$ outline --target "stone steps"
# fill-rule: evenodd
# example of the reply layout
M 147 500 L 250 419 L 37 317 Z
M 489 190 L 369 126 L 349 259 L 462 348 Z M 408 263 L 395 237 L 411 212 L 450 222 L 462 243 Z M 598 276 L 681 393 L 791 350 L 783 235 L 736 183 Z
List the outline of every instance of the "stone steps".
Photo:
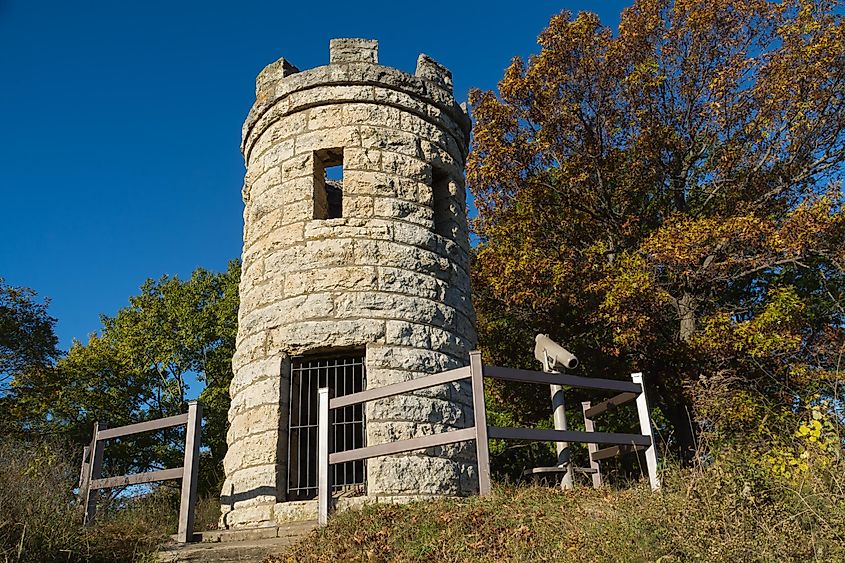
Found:
M 201 562 L 206 563 L 229 562 L 260 562 L 272 555 L 280 555 L 285 549 L 298 541 L 317 526 L 316 521 L 301 521 L 278 526 L 233 530 L 222 530 L 202 532 L 194 535 L 197 542 L 183 545 L 173 544 L 163 547 L 158 554 L 158 562 L 163 563 Z

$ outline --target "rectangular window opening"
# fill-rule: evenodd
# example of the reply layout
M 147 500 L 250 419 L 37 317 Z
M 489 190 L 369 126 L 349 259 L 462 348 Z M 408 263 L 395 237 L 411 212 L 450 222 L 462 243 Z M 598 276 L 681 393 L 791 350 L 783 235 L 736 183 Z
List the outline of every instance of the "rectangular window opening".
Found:
M 292 357 L 290 397 L 288 457 L 288 483 L 287 500 L 308 500 L 317 497 L 317 392 L 319 388 L 329 386 L 331 397 L 338 397 L 365 390 L 366 384 L 364 353 L 330 357 Z M 365 446 L 364 404 L 358 404 L 330 411 L 331 428 L 330 433 L 330 452 L 339 452 Z M 365 493 L 366 477 L 364 460 L 331 465 L 332 491 L 348 496 Z
M 318 150 L 314 154 L 314 219 L 334 219 L 343 217 L 343 148 Z
M 453 207 L 453 203 L 454 199 L 451 192 L 451 183 L 449 175 L 444 171 L 434 168 L 432 171 L 432 194 L 433 198 L 432 203 L 434 218 L 434 232 L 444 237 L 454 238 L 453 228 L 456 224 L 455 219 L 455 211 Z

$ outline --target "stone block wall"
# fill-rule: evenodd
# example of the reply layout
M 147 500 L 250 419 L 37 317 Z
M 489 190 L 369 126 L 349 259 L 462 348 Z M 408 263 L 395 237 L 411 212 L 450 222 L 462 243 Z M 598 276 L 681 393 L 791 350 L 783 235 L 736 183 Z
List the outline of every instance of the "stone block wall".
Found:
M 274 504 L 285 501 L 290 360 L 291 356 L 357 349 L 365 353 L 367 387 L 374 388 L 465 365 L 476 340 L 470 292 L 464 168 L 471 122 L 453 97 L 450 71 L 421 54 L 415 75 L 379 65 L 376 41 L 337 38 L 331 42 L 329 65 L 301 72 L 283 58 L 265 68 L 258 77 L 256 101 L 244 125 L 242 150 L 248 166 L 243 191 L 245 225 L 237 350 L 234 359 L 225 485 L 221 494 L 225 527 L 245 527 L 274 521 Z M 368 461 L 367 495 L 467 495 L 477 486 L 473 444 L 460 444 Z M 369 445 L 472 425 L 472 407 L 468 384 L 454 384 L 368 404 L 366 411 L 366 440 Z M 341 154 L 343 166 L 342 218 L 325 219 L 324 165 Z

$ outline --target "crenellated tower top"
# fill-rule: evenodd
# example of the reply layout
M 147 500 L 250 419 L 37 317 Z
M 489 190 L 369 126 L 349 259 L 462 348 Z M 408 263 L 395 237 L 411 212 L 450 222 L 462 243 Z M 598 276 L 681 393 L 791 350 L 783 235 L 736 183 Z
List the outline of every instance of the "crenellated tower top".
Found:
M 358 38 L 342 38 L 330 40 L 329 64 L 302 71 L 285 58 L 281 58 L 265 67 L 258 76 L 256 82 L 256 101 L 244 124 L 242 150 L 246 158 L 262 128 L 262 120 L 273 106 L 287 102 L 288 110 L 294 109 L 302 94 L 319 86 L 383 86 L 387 91 L 355 89 L 353 94 L 351 90 L 337 89 L 335 99 L 318 101 L 318 103 L 370 102 L 390 105 L 424 114 L 430 120 L 439 120 L 442 114 L 448 121 L 447 125 L 461 151 L 462 161 L 466 156 L 471 124 L 466 111 L 454 98 L 451 71 L 427 55 L 419 54 L 414 75 L 378 63 L 378 41 Z

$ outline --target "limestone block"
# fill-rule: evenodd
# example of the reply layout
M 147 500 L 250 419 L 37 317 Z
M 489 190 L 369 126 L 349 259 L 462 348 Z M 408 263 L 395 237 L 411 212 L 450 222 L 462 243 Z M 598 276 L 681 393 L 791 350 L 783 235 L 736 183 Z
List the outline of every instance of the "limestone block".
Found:
M 261 433 L 245 436 L 230 443 L 229 448 L 233 449 L 234 455 L 228 456 L 224 461 L 224 470 L 228 474 L 232 474 L 237 470 L 257 466 L 267 466 L 277 464 L 281 460 L 277 460 L 280 442 L 286 440 L 286 433 L 284 437 L 276 428 Z
M 432 434 L 443 431 L 442 426 L 452 426 L 465 423 L 462 406 L 446 400 L 412 395 L 400 395 L 389 399 L 375 401 L 367 405 L 367 424 L 368 445 Z M 380 419 L 388 422 L 379 424 Z
M 447 286 L 445 295 L 443 299 L 444 304 L 461 311 L 467 311 L 472 308 L 469 295 L 469 292 L 464 288 L 452 285 Z
M 256 95 L 260 100 L 262 95 L 267 96 L 271 94 L 270 90 L 275 87 L 278 81 L 299 71 L 300 70 L 284 58 L 281 58 L 276 61 L 266 66 L 259 74 L 256 80 Z
M 281 377 L 282 358 L 277 356 L 271 356 L 259 359 L 238 367 L 230 385 L 230 396 L 233 397 L 243 389 L 258 380 L 270 377 Z
M 280 186 L 282 182 L 282 174 L 278 167 L 274 167 L 267 170 L 252 182 L 250 188 L 251 193 L 259 193 L 267 189 Z
M 285 280 L 285 295 L 292 296 L 315 292 L 324 292 L 344 290 L 364 290 L 377 285 L 377 271 L 375 267 L 349 266 L 345 267 L 331 268 L 298 272 L 287 276 Z
M 343 109 L 343 125 L 369 124 L 381 120 L 380 118 L 384 110 L 384 106 L 379 105 L 372 103 L 346 103 L 341 106 Z
M 440 350 L 458 356 L 468 356 L 467 342 L 450 330 L 430 325 L 400 320 L 391 320 L 386 322 L 386 341 L 403 346 Z
M 457 495 L 461 493 L 460 486 L 461 468 L 448 460 L 421 455 L 416 456 L 394 456 L 384 458 L 377 463 L 369 462 L 367 466 L 368 484 L 368 494 L 436 494 Z
M 309 241 L 324 241 L 328 239 L 361 239 L 392 240 L 393 223 L 381 220 L 369 220 L 356 217 L 347 218 L 313 221 L 305 225 L 304 238 Z M 347 244 L 347 241 L 339 242 L 335 244 Z M 356 198 L 351 199 L 372 199 L 370 198 Z M 344 208 L 346 205 L 346 198 L 344 198 Z
M 282 326 L 272 332 L 269 347 L 271 351 L 284 350 L 293 355 L 300 354 L 311 351 L 360 347 L 373 343 L 383 343 L 385 331 L 384 321 L 375 319 L 360 319 L 346 320 L 329 319 L 325 320 L 304 321 Z
M 396 127 L 392 128 L 365 126 L 360 128 L 362 146 L 366 148 L 383 150 L 397 153 L 416 158 L 424 158 L 421 138 L 411 133 L 399 130 L 399 122 L 400 116 L 397 112 L 396 123 L 385 124 L 385 127 Z
M 305 153 L 299 153 L 283 162 L 281 166 L 281 174 L 280 178 L 284 178 L 285 181 L 297 178 L 308 177 L 313 178 L 314 170 L 314 152 L 307 152 Z
M 259 360 L 264 358 L 266 354 L 267 336 L 265 333 L 261 333 L 237 338 L 237 347 L 232 360 L 233 370 L 237 371 L 242 367 L 254 361 Z
M 275 185 L 274 187 L 257 193 L 253 193 L 250 201 L 249 208 L 251 212 L 249 220 L 253 221 L 274 211 L 279 211 L 283 221 L 284 216 L 283 211 L 285 206 L 289 203 L 289 199 L 296 195 L 287 190 L 279 189 Z M 262 235 L 266 235 L 268 231 L 259 231 Z
M 420 54 L 417 61 L 417 65 L 415 75 L 422 78 L 428 79 L 445 88 L 451 93 L 453 87 L 452 80 L 452 74 L 446 67 L 424 54 Z
M 337 104 L 325 105 L 316 107 L 309 110 L 308 130 L 314 130 L 337 127 L 343 120 L 343 105 Z
M 345 173 L 349 170 L 378 171 L 381 169 L 381 151 L 369 148 L 349 148 L 344 151 L 344 160 L 343 164 Z M 346 192 L 346 182 L 344 182 L 344 187 Z
M 291 139 L 308 130 L 309 115 L 307 110 L 305 111 L 292 111 L 279 116 L 268 124 L 266 130 L 261 136 L 258 144 L 262 144 L 266 138 L 269 147 L 275 150 L 277 145 L 283 141 Z
M 332 267 L 356 264 L 356 246 L 352 240 L 326 240 L 321 238 L 315 240 L 281 249 L 267 256 L 264 260 L 265 275 L 269 277 L 283 276 L 290 272 L 295 272 L 312 268 L 315 262 L 325 267 Z
M 290 138 L 285 140 L 279 141 L 273 146 L 272 150 L 267 150 L 257 156 L 253 156 L 255 163 L 252 165 L 258 170 L 266 171 L 280 166 L 283 161 L 286 160 L 294 155 L 294 139 Z
M 400 176 L 427 183 L 431 183 L 431 169 L 429 165 L 422 160 L 399 153 L 382 152 L 382 170 L 389 174 Z
M 230 528 L 240 529 L 254 527 L 262 527 L 273 521 L 273 504 L 269 504 L 261 506 L 234 510 L 228 513 L 223 525 Z
M 417 347 L 427 349 L 432 349 L 432 326 L 423 324 L 409 322 L 402 320 L 391 320 L 386 322 L 386 338 L 388 342 L 410 347 Z
M 267 229 L 267 233 L 260 237 L 256 236 L 256 240 L 254 244 L 249 247 L 246 252 L 250 255 L 255 256 L 255 259 L 261 259 L 263 265 L 265 259 L 274 255 L 276 251 L 289 248 L 303 239 L 307 221 L 293 222 L 285 222 L 283 217 L 273 224 L 271 229 Z M 271 274 L 264 270 L 263 275 L 265 279 L 276 277 L 277 271 Z M 288 203 L 279 203 L 280 206 L 285 207 Z M 268 201 L 267 206 L 275 210 Z
M 284 224 L 284 208 L 262 209 L 259 213 L 253 204 L 248 207 L 250 214 L 246 222 L 249 227 L 250 240 L 259 240 L 265 237 L 271 232 Z
M 251 408 L 247 410 L 235 413 L 230 411 L 230 428 L 227 435 L 227 442 L 232 443 L 251 434 L 261 433 L 279 426 L 273 421 L 278 421 L 282 412 L 281 406 L 277 403 L 266 403 Z
M 451 268 L 449 260 L 432 251 L 426 249 L 384 241 L 374 240 L 368 240 L 354 246 L 353 251 L 355 263 L 361 265 L 372 265 L 404 269 L 416 272 L 446 277 Z M 269 267 L 267 260 L 265 260 L 265 269 Z
M 378 41 L 374 40 L 360 39 L 332 39 L 330 42 L 330 62 L 334 64 L 338 63 L 355 62 L 366 62 L 376 64 L 378 61 Z
M 254 407 L 272 404 L 284 404 L 288 401 L 288 397 L 282 393 L 282 380 L 277 374 L 264 379 L 260 379 L 241 389 L 232 398 L 230 412 L 236 416 Z
M 379 197 L 374 199 L 374 216 L 399 219 L 428 227 L 433 224 L 433 211 L 430 207 L 412 202 L 393 198 L 387 198 Z
M 442 307 L 436 302 L 422 298 L 371 291 L 341 293 L 333 298 L 335 308 L 333 312 L 334 318 L 344 319 L 361 317 L 379 319 L 408 318 L 421 322 L 434 324 L 439 326 L 448 325 L 455 315 L 454 310 Z
M 301 111 L 318 106 L 346 102 L 372 102 L 376 99 L 375 88 L 371 86 L 355 85 L 337 85 L 299 91 L 291 94 L 288 99 L 288 111 L 293 112 Z
M 360 134 L 357 127 L 351 126 L 335 128 L 327 131 L 323 130 L 306 132 L 296 136 L 295 141 L 295 154 L 304 154 L 323 149 L 360 146 Z
M 441 299 L 445 292 L 444 282 L 432 276 L 423 275 L 419 272 L 400 268 L 386 267 L 380 267 L 378 277 L 379 283 L 378 288 L 383 291 L 401 293 L 418 296 L 436 301 Z
M 260 256 L 256 256 L 247 261 L 243 262 L 241 279 L 240 282 L 241 287 L 245 292 L 259 283 L 264 279 L 264 273 L 263 260 Z
M 267 125 L 267 129 L 263 131 L 249 148 L 247 159 L 247 163 L 251 165 L 253 159 L 264 154 L 269 150 L 276 150 L 276 146 L 283 140 L 290 140 L 296 135 L 307 130 L 308 117 L 307 112 L 303 111 L 285 115 L 284 118 Z
M 282 208 L 284 212 L 284 224 L 298 223 L 314 219 L 314 202 L 313 198 L 309 197 L 305 199 L 285 203 Z
M 426 187 L 425 184 L 411 179 L 392 176 L 383 172 L 363 171 L 355 171 L 350 173 L 349 181 L 351 184 L 350 189 L 357 193 L 368 193 L 378 196 L 395 196 L 396 198 L 424 204 L 429 203 L 421 200 L 419 194 L 427 188 L 430 192 L 431 187 Z M 344 183 L 345 187 L 347 183 L 346 177 Z
M 463 167 L 462 160 L 458 160 L 439 144 L 434 143 L 423 139 L 420 143 L 422 158 L 428 162 L 434 167 L 446 173 L 457 182 L 463 180 Z
M 344 215 L 357 218 L 369 218 L 374 216 L 374 200 L 371 196 L 349 195 L 344 195 L 343 202 Z M 390 229 L 382 230 L 383 236 L 377 238 L 389 238 L 390 234 Z
M 393 224 L 394 240 L 434 252 L 440 255 L 446 254 L 442 239 L 434 233 L 430 222 L 419 222 L 412 223 L 404 222 Z
M 374 345 L 367 348 L 367 365 L 377 369 L 382 368 L 416 371 L 431 374 L 458 367 L 457 359 L 439 351 L 407 348 L 385 345 Z
M 418 114 L 411 112 L 403 112 L 401 116 L 400 129 L 421 138 L 445 147 L 449 147 L 449 139 L 453 139 L 457 146 L 457 141 L 451 132 L 445 131 Z M 462 153 L 453 151 L 452 154 L 458 160 L 462 160 L 457 157 Z

